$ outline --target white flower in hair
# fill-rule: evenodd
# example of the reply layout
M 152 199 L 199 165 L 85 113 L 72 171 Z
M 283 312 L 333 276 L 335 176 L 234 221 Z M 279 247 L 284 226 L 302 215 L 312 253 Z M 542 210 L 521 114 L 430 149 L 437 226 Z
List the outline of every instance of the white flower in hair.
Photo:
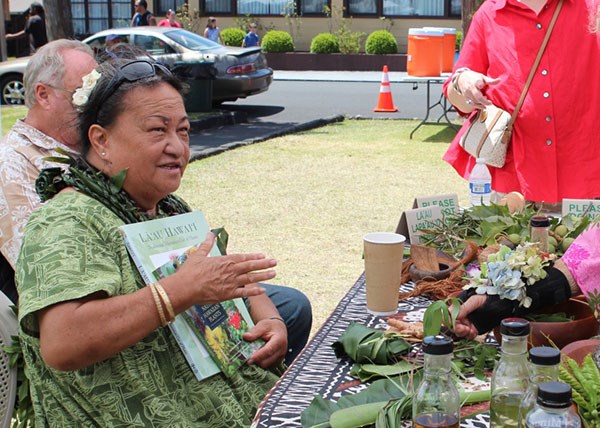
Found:
M 94 70 L 82 78 L 83 83 L 82 87 L 78 88 L 74 93 L 72 99 L 74 106 L 79 107 L 83 107 L 87 102 L 91 93 L 101 76 L 99 72 L 94 69 Z

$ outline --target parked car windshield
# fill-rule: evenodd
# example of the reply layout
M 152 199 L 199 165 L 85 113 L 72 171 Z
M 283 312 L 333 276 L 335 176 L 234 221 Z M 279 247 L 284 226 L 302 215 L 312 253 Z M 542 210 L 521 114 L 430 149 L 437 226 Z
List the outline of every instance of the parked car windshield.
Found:
M 196 51 L 201 51 L 214 49 L 221 48 L 221 45 L 191 32 L 183 30 L 175 30 L 164 33 L 165 36 L 169 38 L 188 49 Z

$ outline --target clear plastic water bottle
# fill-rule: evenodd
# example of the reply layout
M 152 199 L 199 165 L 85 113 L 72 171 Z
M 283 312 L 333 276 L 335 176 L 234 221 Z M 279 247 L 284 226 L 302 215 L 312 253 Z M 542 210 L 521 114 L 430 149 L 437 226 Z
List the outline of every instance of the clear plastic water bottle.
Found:
M 570 385 L 559 382 L 544 382 L 539 385 L 537 401 L 535 407 L 527 414 L 525 428 L 581 428 L 581 420 L 578 414 L 571 408 L 572 402 L 572 391 Z
M 529 388 L 522 401 L 520 410 L 521 426 L 525 427 L 525 419 L 527 415 L 535 406 L 537 395 L 538 385 L 544 382 L 549 382 L 558 381 L 559 373 L 559 367 L 561 356 L 560 351 L 556 348 L 544 346 L 534 347 L 529 350 L 530 370 L 530 379 Z
M 494 369 L 491 379 L 490 424 L 490 428 L 519 428 L 520 405 L 529 387 L 529 366 L 527 356 L 527 341 L 531 327 L 527 320 L 519 318 L 507 318 L 501 321 L 501 330 L 502 338 L 500 359 Z
M 491 174 L 486 164 L 484 158 L 477 158 L 476 163 L 471 172 L 469 178 L 470 202 L 472 206 L 486 205 L 490 204 L 492 190 L 491 187 Z

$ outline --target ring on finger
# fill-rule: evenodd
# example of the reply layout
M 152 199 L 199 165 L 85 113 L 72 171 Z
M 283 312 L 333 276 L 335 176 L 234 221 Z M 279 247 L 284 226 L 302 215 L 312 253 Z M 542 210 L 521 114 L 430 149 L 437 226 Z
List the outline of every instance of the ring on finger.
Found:
M 466 102 L 466 104 L 471 105 L 472 103 L 473 102 L 469 99 L 467 99 Z

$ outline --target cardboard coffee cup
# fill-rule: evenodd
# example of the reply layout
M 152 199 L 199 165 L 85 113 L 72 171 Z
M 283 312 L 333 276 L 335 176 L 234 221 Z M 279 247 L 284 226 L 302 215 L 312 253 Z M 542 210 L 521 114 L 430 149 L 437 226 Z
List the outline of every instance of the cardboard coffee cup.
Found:
M 399 234 L 388 232 L 377 232 L 367 234 L 363 236 L 367 302 L 367 309 L 369 313 L 380 316 L 391 315 L 397 313 L 399 288 L 401 284 L 401 276 L 405 237 Z

